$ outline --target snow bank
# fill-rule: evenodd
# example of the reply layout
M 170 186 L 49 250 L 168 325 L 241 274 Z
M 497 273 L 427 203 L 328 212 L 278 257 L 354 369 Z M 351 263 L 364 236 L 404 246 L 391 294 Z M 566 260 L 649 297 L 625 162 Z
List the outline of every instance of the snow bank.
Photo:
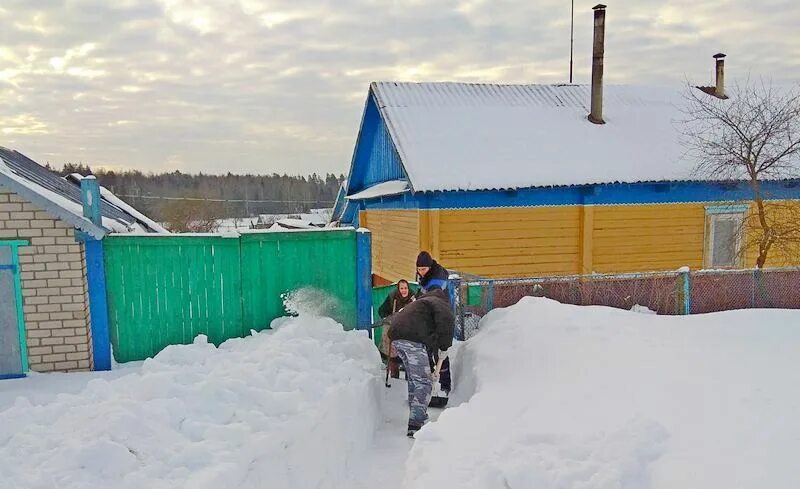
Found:
M 786 489 L 797 487 L 796 457 L 800 446 L 800 392 L 797 381 L 800 363 L 800 311 L 753 310 L 684 317 L 654 316 L 607 308 L 562 305 L 546 299 L 528 298 L 511 308 L 495 310 L 484 318 L 479 335 L 465 344 L 455 362 L 457 396 L 465 403 L 444 413 L 420 432 L 407 464 L 405 488 L 590 488 L 595 489 L 754 488 Z
M 95 378 L 79 395 L 63 394 L 48 404 L 36 406 L 19 397 L 13 406 L 0 413 L 0 471 L 4 487 L 31 488 L 190 488 L 194 489 L 245 488 L 341 488 L 351 465 L 370 446 L 378 418 L 380 358 L 373 345 L 363 333 L 346 332 L 331 319 L 302 317 L 277 319 L 272 330 L 248 338 L 231 340 L 216 348 L 200 336 L 194 345 L 171 346 L 144 363 L 139 372 L 108 381 Z

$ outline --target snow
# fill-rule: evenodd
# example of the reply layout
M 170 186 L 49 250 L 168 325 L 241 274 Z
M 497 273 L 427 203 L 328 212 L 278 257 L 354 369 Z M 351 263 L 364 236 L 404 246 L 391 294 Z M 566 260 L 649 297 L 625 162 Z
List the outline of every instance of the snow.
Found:
M 479 334 L 464 345 L 452 365 L 457 381 L 452 402 L 462 404 L 444 411 L 437 422 L 422 429 L 409 456 L 404 488 L 578 488 L 594 489 L 755 488 L 787 489 L 797 487 L 796 455 L 800 446 L 800 391 L 797 387 L 797 373 L 800 369 L 800 311 L 776 310 L 746 310 L 694 316 L 655 316 L 608 308 L 564 305 L 542 298 L 526 298 L 511 308 L 493 310 L 482 320 Z
M 795 459 L 800 443 L 800 393 L 795 384 L 800 363 L 800 310 L 751 310 L 682 317 L 652 315 L 607 308 L 563 305 L 544 298 L 526 298 L 513 307 L 491 311 L 482 321 L 477 336 L 450 349 L 455 389 L 447 410 L 430 409 L 431 421 L 411 440 L 404 435 L 408 413 L 406 383 L 393 378 L 390 390 L 383 387 L 383 371 L 376 348 L 363 332 L 346 332 L 332 320 L 320 317 L 322 299 L 299 292 L 286 297 L 287 308 L 300 316 L 275 320 L 273 330 L 226 342 L 217 349 L 201 336 L 192 345 L 170 346 L 152 359 L 114 371 L 73 374 L 35 374 L 27 379 L 0 382 L 0 469 L 4 486 L 34 489 L 55 487 L 188 488 L 346 488 L 350 489 L 493 488 L 634 489 L 796 487 Z
M 97 379 L 111 380 L 134 372 L 141 366 L 141 362 L 131 362 L 124 364 L 116 364 L 113 371 L 63 373 L 45 373 L 29 372 L 26 378 L 0 381 L 0 412 L 13 406 L 18 397 L 24 397 L 35 406 L 53 402 L 59 394 L 77 394 L 84 390 L 88 382 Z
M 281 219 L 276 222 L 279 226 L 289 229 L 313 229 L 318 227 L 315 226 L 310 222 L 303 219 L 295 218 L 284 218 L 286 219 Z
M 685 118 L 679 109 L 683 101 L 680 87 L 667 88 L 607 85 L 604 90 L 604 125 L 591 124 L 587 119 L 590 103 L 590 87 L 579 85 L 512 85 L 449 83 L 410 83 L 380 82 L 373 85 L 380 109 L 409 178 L 415 191 L 498 189 L 619 182 L 690 180 L 694 163 L 685 158 L 676 123 Z
M 122 210 L 147 226 L 152 232 L 162 234 L 169 234 L 168 230 L 158 223 L 140 212 L 136 209 L 119 198 L 105 187 L 100 186 L 101 197 L 106 201 Z
M 253 226 L 257 224 L 258 218 L 253 217 L 251 218 L 230 218 L 218 219 L 216 222 L 216 230 L 219 232 L 238 232 L 252 229 Z
M 409 184 L 407 180 L 391 180 L 374 185 L 363 190 L 346 198 L 350 200 L 370 199 L 385 196 L 395 195 L 404 193 L 410 189 Z
M 266 229 L 273 230 L 298 229 L 316 229 L 325 226 L 328 222 L 328 218 L 324 213 L 325 209 L 317 209 L 316 212 L 289 215 L 285 214 L 277 214 L 271 215 L 263 214 L 258 217 L 246 218 L 231 218 L 221 219 L 217 221 L 217 229 L 234 232 L 248 232 L 253 230 L 262 231 Z M 262 226 L 268 223 L 272 223 L 267 229 Z
M 191 345 L 171 346 L 126 375 L 92 378 L 81 392 L 44 396 L 43 403 L 21 397 L 10 403 L 3 395 L 0 414 L 0 471 L 3 475 L 3 486 L 33 489 L 58 487 L 71 488 L 230 488 L 330 488 L 349 487 L 351 467 L 361 464 L 379 423 L 380 359 L 375 347 L 363 332 L 346 332 L 331 319 L 302 315 L 297 318 L 282 318 L 273 323 L 275 330 L 226 342 L 217 349 L 201 336 Z M 39 375 L 14 386 L 39 381 Z

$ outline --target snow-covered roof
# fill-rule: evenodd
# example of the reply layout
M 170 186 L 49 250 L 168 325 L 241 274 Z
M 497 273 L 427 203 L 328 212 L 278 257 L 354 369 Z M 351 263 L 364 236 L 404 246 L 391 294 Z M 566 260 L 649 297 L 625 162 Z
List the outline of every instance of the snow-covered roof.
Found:
M 346 199 L 353 200 L 367 199 L 393 195 L 402 194 L 411 188 L 407 180 L 392 180 L 374 185 L 353 195 L 345 197 Z
M 312 213 L 303 213 L 299 215 L 299 219 L 313 225 L 322 226 L 328 222 L 328 217 L 320 213 L 310 212 Z
M 414 191 L 504 189 L 601 183 L 681 180 L 696 179 L 690 174 L 694 164 L 685 158 L 675 123 L 683 117 L 679 107 L 683 100 L 679 88 L 670 89 L 628 86 L 606 86 L 604 90 L 604 125 L 591 124 L 587 119 L 590 105 L 590 87 L 581 85 L 506 85 L 494 84 L 377 82 L 372 85 L 372 92 Z
M 133 217 L 138 221 L 137 226 L 148 228 L 143 230 L 155 233 L 166 234 L 170 232 L 160 224 L 143 214 L 132 206 L 122 200 L 104 186 L 100 186 L 100 190 L 101 196 L 104 200 Z M 74 173 L 68 176 L 78 183 L 84 178 L 81 174 Z
M 101 238 L 108 232 L 124 233 L 129 232 L 167 232 L 161 226 L 153 222 L 106 190 L 101 192 L 102 229 L 83 216 L 79 182 L 74 177 L 71 182 L 61 177 L 22 154 L 0 146 L 0 186 L 4 186 L 59 218 L 96 238 Z

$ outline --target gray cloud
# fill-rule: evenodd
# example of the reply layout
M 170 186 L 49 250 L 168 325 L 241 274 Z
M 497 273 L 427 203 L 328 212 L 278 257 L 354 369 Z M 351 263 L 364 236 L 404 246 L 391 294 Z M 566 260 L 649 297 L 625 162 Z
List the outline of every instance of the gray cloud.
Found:
M 0 14 L 0 144 L 22 150 L 39 160 L 60 164 L 67 161 L 148 170 L 174 169 L 210 172 L 346 172 L 369 82 L 379 79 L 562 83 L 567 77 L 569 2 L 550 0 L 389 1 L 383 0 L 114 0 L 4 0 Z M 686 78 L 697 83 L 711 82 L 711 53 L 728 52 L 729 76 L 750 74 L 770 77 L 780 82 L 796 82 L 800 77 L 800 50 L 793 25 L 800 16 L 800 5 L 786 0 L 698 2 L 694 0 L 626 0 L 609 5 L 605 74 L 610 82 L 679 86 Z M 575 81 L 586 82 L 590 73 L 591 1 L 576 0 Z

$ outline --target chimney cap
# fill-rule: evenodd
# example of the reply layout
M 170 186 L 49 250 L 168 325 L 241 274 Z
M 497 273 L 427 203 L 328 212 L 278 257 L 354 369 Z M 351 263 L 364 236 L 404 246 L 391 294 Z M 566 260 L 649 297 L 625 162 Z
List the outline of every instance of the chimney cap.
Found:
M 713 54 L 713 58 L 717 59 L 721 59 L 726 57 L 726 54 L 722 53 L 718 53 L 714 55 Z
M 592 8 L 592 10 L 596 10 L 605 9 L 607 8 L 607 6 L 602 4 L 598 4 Z

